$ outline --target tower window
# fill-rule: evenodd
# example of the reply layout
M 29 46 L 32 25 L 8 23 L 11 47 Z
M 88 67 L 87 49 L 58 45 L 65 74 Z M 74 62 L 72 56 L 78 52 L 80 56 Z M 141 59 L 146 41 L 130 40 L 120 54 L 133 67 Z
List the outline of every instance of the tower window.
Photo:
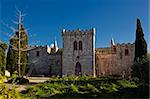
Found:
M 77 56 L 77 59 L 79 59 L 79 56 Z
M 125 49 L 125 56 L 128 56 L 129 54 L 129 50 L 127 49 Z
M 82 41 L 79 41 L 79 50 L 82 50 Z
M 36 53 L 37 58 L 39 56 L 40 52 L 38 50 Z
M 74 41 L 73 48 L 74 46 L 74 50 L 77 50 L 77 41 Z

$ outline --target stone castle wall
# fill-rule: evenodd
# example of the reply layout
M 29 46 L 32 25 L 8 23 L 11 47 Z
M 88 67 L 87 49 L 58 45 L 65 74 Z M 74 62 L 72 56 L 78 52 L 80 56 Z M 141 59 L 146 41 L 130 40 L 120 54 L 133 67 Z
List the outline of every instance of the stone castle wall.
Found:
M 91 76 L 94 75 L 94 71 L 92 70 L 96 70 L 92 67 L 95 66 L 95 55 L 94 51 L 95 47 L 95 32 L 92 28 L 91 30 L 87 30 L 83 31 L 84 30 L 79 30 L 71 31 L 63 30 L 62 34 L 63 42 L 63 46 L 62 63 L 62 71 L 63 75 L 75 75 L 75 71 L 77 62 L 79 62 L 81 66 L 81 75 L 87 75 Z M 79 41 L 83 42 L 82 43 L 82 50 L 79 50 Z M 74 50 L 74 44 L 75 40 L 77 43 L 77 50 Z
M 44 76 L 57 75 L 61 75 L 62 67 L 61 68 L 62 64 L 61 65 L 62 61 L 62 57 L 60 49 L 58 52 L 54 53 L 51 54 L 47 53 L 47 47 L 45 46 L 42 47 L 42 46 L 38 47 L 35 47 L 31 50 L 27 53 L 29 53 L 28 60 L 29 65 L 28 66 L 29 70 L 28 72 L 28 76 L 39 76 L 43 75 Z
M 73 31 L 65 30 L 62 31 L 63 47 L 64 48 L 56 50 L 55 45 L 52 49 L 46 46 L 41 47 L 43 46 L 34 47 L 28 52 L 29 56 L 28 55 L 28 60 L 29 66 L 28 64 L 29 72 L 28 70 L 30 76 L 39 75 L 44 75 L 48 76 L 53 75 L 75 75 L 79 76 L 80 75 L 84 75 L 95 76 L 96 73 L 96 76 L 109 75 L 121 75 L 124 73 L 125 75 L 129 75 L 132 66 L 134 61 L 134 44 L 129 44 L 131 43 L 125 44 L 117 44 L 115 45 L 113 41 L 111 46 L 106 48 L 96 48 L 95 50 L 95 29 L 85 30 L 80 30 L 78 29 Z M 77 49 L 73 49 L 75 48 L 74 44 L 75 40 L 77 45 L 76 44 Z M 81 46 L 80 46 L 79 42 L 82 42 Z M 82 49 L 79 48 L 79 46 L 82 47 Z M 57 42 L 53 43 L 56 45 L 55 43 Z
M 113 46 L 112 46 L 108 48 L 102 48 L 96 49 L 96 73 L 98 76 L 105 75 L 122 75 L 124 72 L 126 76 L 127 75 L 129 74 L 131 70 L 131 66 L 133 65 L 134 59 L 134 44 L 118 44 Z

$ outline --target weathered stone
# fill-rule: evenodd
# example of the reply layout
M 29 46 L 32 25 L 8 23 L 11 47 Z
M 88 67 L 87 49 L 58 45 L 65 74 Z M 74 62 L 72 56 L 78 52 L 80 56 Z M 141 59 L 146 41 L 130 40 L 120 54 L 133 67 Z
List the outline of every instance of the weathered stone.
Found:
M 79 71 L 76 71 L 77 63 L 81 65 L 80 70 L 79 68 L 80 75 L 84 75 L 95 76 L 95 30 L 93 29 L 89 30 L 85 30 L 85 31 L 77 29 L 78 30 L 72 31 L 66 30 L 62 32 L 63 44 L 62 61 L 62 74 L 65 75 L 76 75 L 75 71 L 77 72 Z M 74 42 L 77 42 L 77 49 L 74 49 Z M 81 50 L 79 46 L 80 45 L 79 42 L 82 42 L 81 46 L 82 48 Z
M 28 61 L 29 65 L 28 66 L 29 70 L 28 72 L 28 76 L 38 76 L 42 75 L 44 76 L 57 75 L 61 75 L 61 69 L 62 63 L 61 65 L 62 61 L 61 63 L 62 59 L 61 61 L 62 57 L 61 59 L 62 56 L 61 55 L 62 53 L 60 48 L 56 53 L 53 53 L 53 52 L 49 54 L 47 51 L 47 46 L 42 47 L 41 45 L 40 47 L 36 47 L 29 51 Z
M 115 43 L 113 39 L 111 41 L 111 47 L 103 48 L 96 48 L 95 50 L 95 29 L 86 30 L 82 30 L 78 29 L 72 31 L 63 29 L 62 34 L 63 44 L 63 48 L 61 49 L 56 50 L 57 46 L 55 49 L 55 47 L 51 48 L 47 46 L 41 47 L 43 46 L 37 46 L 33 48 L 34 49 L 29 51 L 29 59 L 28 57 L 29 66 L 28 64 L 29 69 L 29 73 L 27 74 L 36 75 L 78 75 L 76 76 L 82 75 L 95 76 L 95 73 L 97 76 L 108 75 L 124 75 L 128 76 L 130 74 L 131 66 L 133 65 L 134 59 L 134 53 L 135 45 L 130 43 L 126 44 L 119 44 L 115 45 Z
M 134 59 L 134 44 L 119 44 L 106 48 L 97 48 L 96 51 L 96 70 L 97 72 L 95 73 L 99 76 L 104 75 L 123 75 L 121 74 L 125 72 L 125 75 L 129 75 L 130 73 L 131 66 L 133 65 Z

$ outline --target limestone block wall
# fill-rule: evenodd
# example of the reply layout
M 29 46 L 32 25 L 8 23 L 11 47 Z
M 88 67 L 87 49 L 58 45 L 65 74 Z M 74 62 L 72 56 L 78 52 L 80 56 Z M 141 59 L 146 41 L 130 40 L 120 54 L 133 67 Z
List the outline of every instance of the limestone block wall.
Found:
M 77 62 L 79 62 L 81 65 L 81 75 L 87 75 L 92 76 L 96 73 L 94 73 L 95 67 L 95 36 L 95 31 L 94 29 L 86 30 L 79 30 L 79 29 L 74 31 L 64 30 L 62 32 L 63 45 L 62 62 L 62 74 L 65 75 L 75 75 L 75 70 Z M 82 50 L 79 50 L 79 41 L 83 42 L 82 43 Z M 74 44 L 75 40 L 77 43 L 77 50 L 74 50 Z

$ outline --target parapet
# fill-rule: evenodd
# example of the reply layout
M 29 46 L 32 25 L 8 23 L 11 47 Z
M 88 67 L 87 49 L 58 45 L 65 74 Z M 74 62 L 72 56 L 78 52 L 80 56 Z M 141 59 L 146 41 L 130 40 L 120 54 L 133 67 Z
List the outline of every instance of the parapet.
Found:
M 31 45 L 30 44 L 29 49 L 34 50 L 39 49 L 43 49 L 47 47 L 48 46 L 42 45 Z
M 96 54 L 111 54 L 111 48 L 109 47 L 105 47 L 107 48 L 96 48 L 95 51 Z
M 134 47 L 134 43 L 120 43 L 122 44 L 118 43 L 117 44 L 116 46 L 120 47 L 118 46 L 123 47 Z
M 66 36 L 67 34 L 67 36 L 80 35 L 95 35 L 95 30 L 96 32 L 95 28 L 90 29 L 86 29 L 82 30 L 78 28 L 79 29 L 74 30 L 70 30 L 64 29 L 62 31 L 62 36 Z

